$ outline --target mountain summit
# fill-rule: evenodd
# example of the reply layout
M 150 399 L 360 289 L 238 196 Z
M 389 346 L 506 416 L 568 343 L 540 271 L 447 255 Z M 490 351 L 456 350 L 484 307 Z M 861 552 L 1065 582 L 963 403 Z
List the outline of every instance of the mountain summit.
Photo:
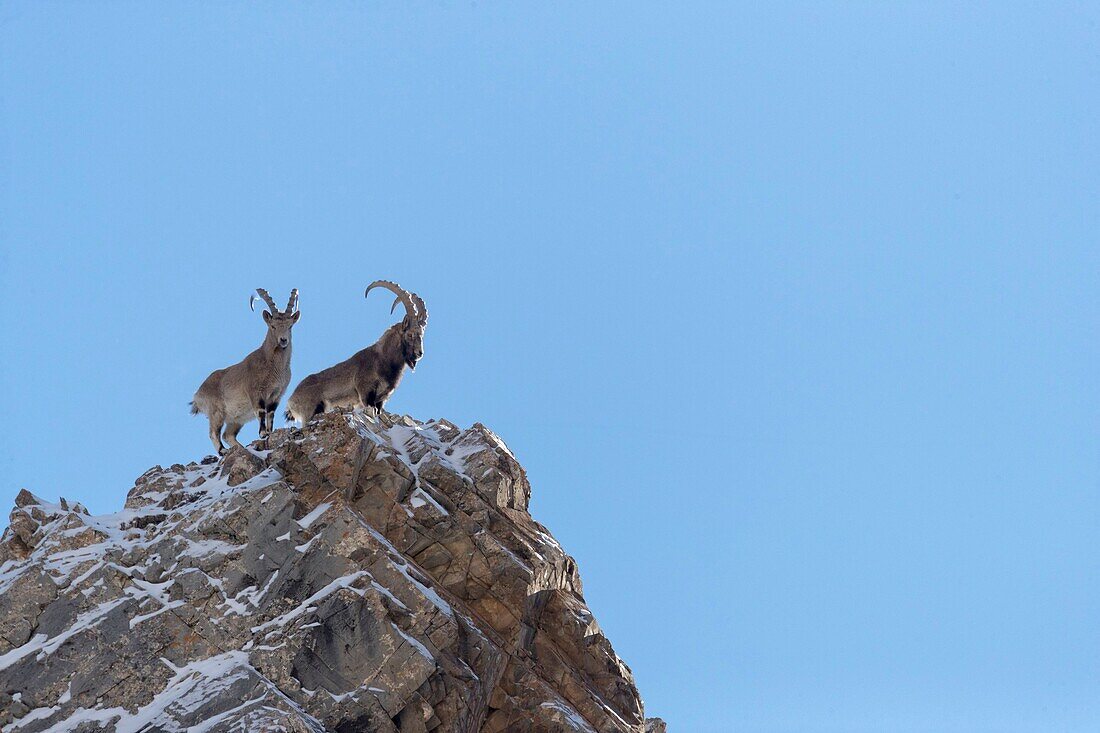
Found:
M 151 469 L 139 478 L 119 513 L 93 517 L 80 504 L 50 503 L 22 490 L 0 543 L 0 729 L 1 733 L 186 731 L 208 733 L 287 731 L 291 733 L 575 731 L 636 732 L 664 729 L 658 720 L 647 721 L 630 670 L 615 653 L 585 604 L 576 563 L 527 511 L 531 489 L 523 469 L 502 440 L 479 423 L 464 431 L 449 422 L 337 412 L 321 415 L 303 429 L 276 429 L 264 450 L 233 448 L 223 459 Z

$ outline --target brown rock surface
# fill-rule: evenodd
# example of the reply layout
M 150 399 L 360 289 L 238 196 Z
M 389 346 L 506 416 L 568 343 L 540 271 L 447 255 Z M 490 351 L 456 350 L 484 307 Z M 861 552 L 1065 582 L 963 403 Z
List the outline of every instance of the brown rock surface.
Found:
M 335 731 L 585 731 L 614 732 L 664 730 L 647 721 L 632 677 L 585 605 L 576 563 L 527 511 L 531 488 L 522 468 L 502 441 L 480 423 L 465 431 L 448 422 L 330 412 L 301 430 L 275 430 L 265 451 L 234 449 L 222 461 L 154 468 L 139 478 L 121 513 L 92 517 L 78 504 L 53 504 L 21 491 L 0 544 L 0 732 L 76 731 Z

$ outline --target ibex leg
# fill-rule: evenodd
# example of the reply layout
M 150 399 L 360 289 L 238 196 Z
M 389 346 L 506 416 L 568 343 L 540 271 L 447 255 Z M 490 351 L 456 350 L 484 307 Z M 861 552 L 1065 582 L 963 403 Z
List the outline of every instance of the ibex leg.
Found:
M 357 395 L 360 405 L 367 413 L 377 417 L 379 413 L 376 406 L 377 399 L 376 394 L 374 391 L 365 392 L 361 390 L 357 390 Z
M 261 439 L 266 437 L 267 431 L 267 414 L 268 406 L 265 401 L 262 399 L 257 402 L 257 409 L 256 413 L 259 425 L 259 436 Z
M 229 422 L 226 426 L 224 433 L 225 441 L 232 447 L 240 446 L 237 436 L 242 427 L 242 424 L 237 422 Z
M 211 415 L 209 418 L 209 436 L 216 452 L 219 456 L 224 454 L 225 450 L 220 437 L 223 421 L 222 417 L 218 415 Z

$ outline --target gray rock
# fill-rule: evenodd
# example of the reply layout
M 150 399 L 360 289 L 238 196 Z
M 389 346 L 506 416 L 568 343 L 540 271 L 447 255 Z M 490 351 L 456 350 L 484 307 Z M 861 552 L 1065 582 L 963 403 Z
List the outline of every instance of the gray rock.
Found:
M 13 701 L 10 705 L 9 711 L 12 717 L 17 720 L 22 718 L 30 712 L 31 708 L 21 701 Z
M 585 604 L 576 563 L 528 513 L 531 488 L 524 471 L 502 440 L 479 423 L 465 431 L 448 422 L 338 412 L 319 416 L 303 430 L 275 430 L 263 453 L 235 447 L 222 460 L 154 468 L 139 477 L 120 514 L 90 517 L 80 504 L 49 503 L 23 490 L 0 542 L 0 691 L 0 720 L 2 733 L 19 717 L 18 733 L 45 731 L 185 730 L 201 724 L 209 732 L 277 730 L 305 733 L 375 731 L 579 731 L 664 733 L 663 722 L 646 719 L 629 668 L 619 659 Z

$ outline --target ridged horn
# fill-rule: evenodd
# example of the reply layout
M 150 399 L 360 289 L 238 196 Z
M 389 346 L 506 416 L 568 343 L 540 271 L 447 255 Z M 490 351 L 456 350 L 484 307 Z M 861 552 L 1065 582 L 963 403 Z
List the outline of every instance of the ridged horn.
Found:
M 266 290 L 262 288 L 258 288 L 256 292 L 265 303 L 272 315 L 278 314 L 280 311 L 271 297 Z M 252 295 L 249 300 L 250 310 L 254 310 L 254 303 L 256 299 L 256 295 Z
M 290 315 L 297 311 L 298 303 L 298 289 L 295 288 L 291 291 L 287 306 L 284 312 L 286 315 Z
M 395 294 L 400 302 L 406 307 L 407 317 L 413 320 L 417 320 L 417 313 L 416 308 L 408 292 L 395 283 L 383 280 L 376 280 L 366 288 L 364 295 L 366 297 L 373 288 L 380 287 L 389 290 Z M 391 307 L 391 312 L 393 311 L 393 307 Z
M 428 318 L 427 310 L 423 300 L 419 295 L 414 292 L 409 294 L 417 306 L 417 318 L 418 322 L 421 326 L 425 326 Z M 391 314 L 395 309 L 397 304 L 401 301 L 400 297 L 396 298 L 391 306 Z
M 417 293 L 413 292 L 411 296 L 418 308 L 418 322 L 422 327 L 426 325 L 428 318 L 428 313 L 426 305 L 421 297 Z

